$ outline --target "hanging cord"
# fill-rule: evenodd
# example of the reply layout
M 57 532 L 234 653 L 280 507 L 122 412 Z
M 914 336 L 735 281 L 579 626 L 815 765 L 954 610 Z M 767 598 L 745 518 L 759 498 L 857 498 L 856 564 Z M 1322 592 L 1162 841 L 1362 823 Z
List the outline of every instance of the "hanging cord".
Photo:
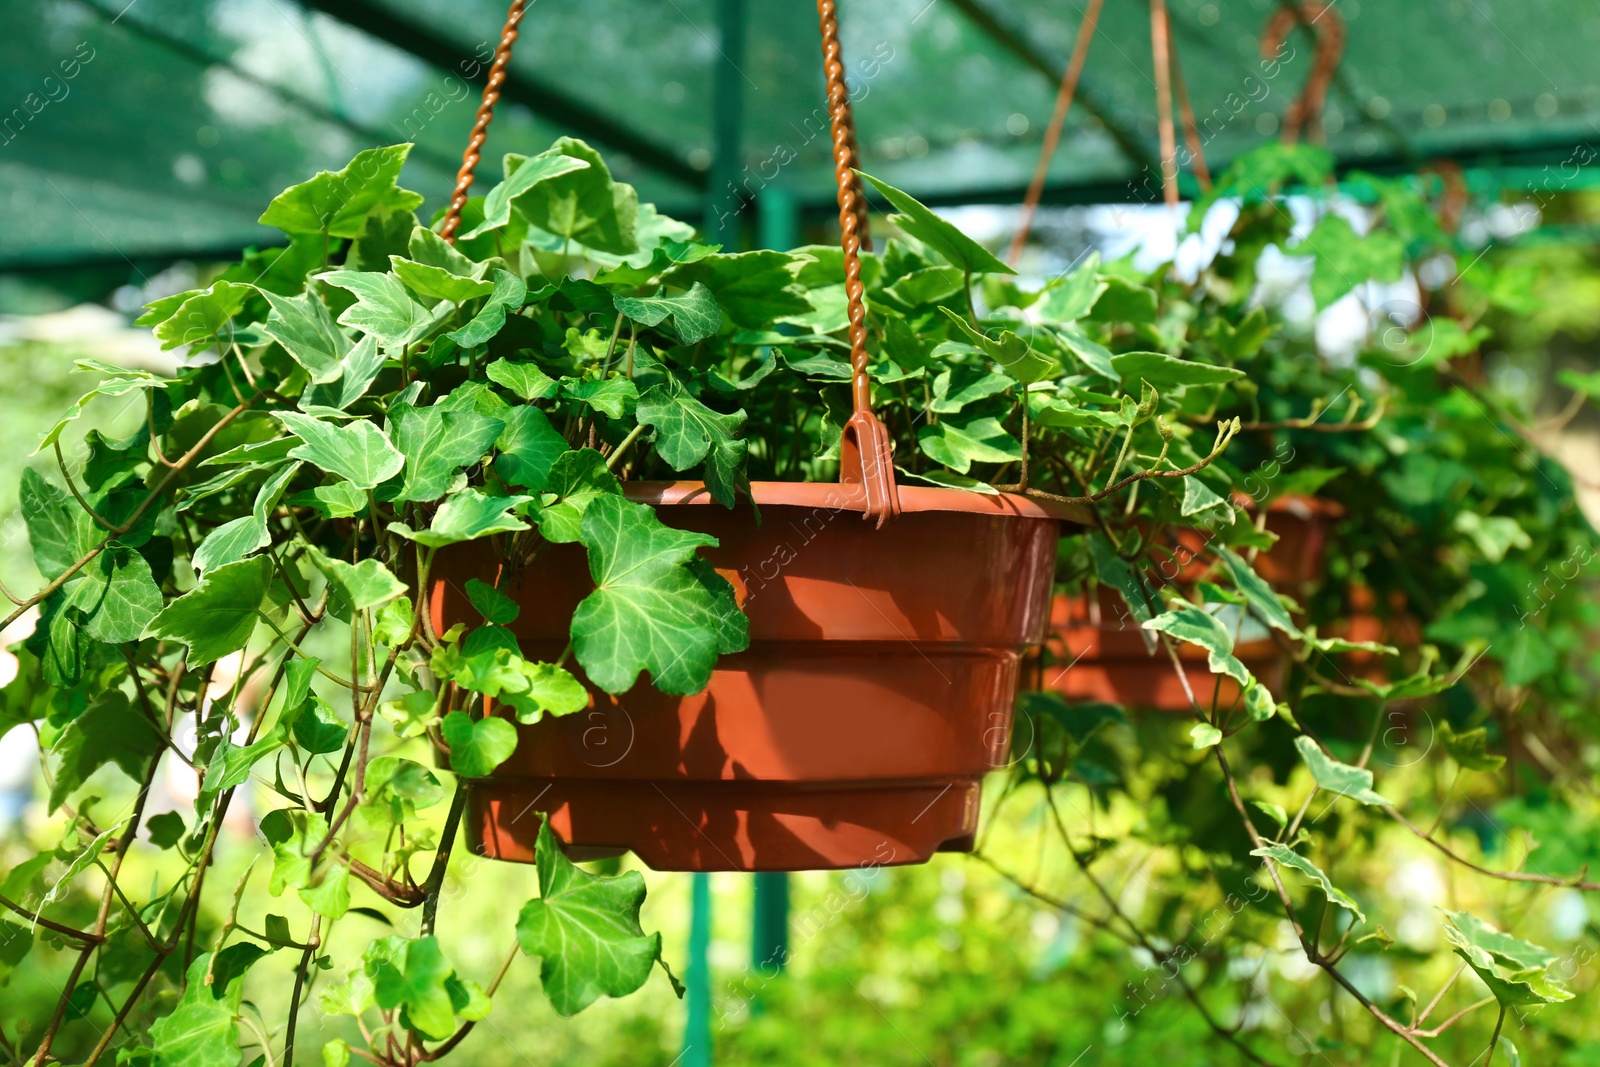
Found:
M 1167 33 L 1171 55 L 1171 70 L 1178 103 L 1179 113 L 1184 129 L 1184 136 L 1192 158 L 1192 169 L 1202 192 L 1210 193 L 1213 187 L 1212 179 L 1203 153 L 1203 144 L 1182 72 L 1175 40 L 1171 30 L 1170 14 L 1167 18 Z
M 1347 37 L 1346 27 L 1333 2 L 1325 3 L 1320 0 L 1306 0 L 1296 6 L 1282 6 L 1272 14 L 1262 32 L 1261 53 L 1263 58 L 1275 58 L 1289 34 L 1297 25 L 1314 34 L 1315 44 L 1312 70 L 1301 93 L 1291 104 L 1284 117 L 1282 144 L 1298 143 L 1302 128 L 1310 127 L 1314 141 L 1326 143 L 1322 120 L 1328 92 L 1344 50 Z
M 1018 227 L 1007 254 L 1007 262 L 1014 267 L 1025 244 L 1045 185 L 1050 164 L 1059 142 L 1067 115 L 1072 105 L 1090 44 L 1094 37 L 1103 0 L 1090 0 L 1075 41 L 1073 51 L 1059 87 L 1052 116 L 1044 137 L 1039 158 L 1026 194 Z
M 512 0 L 503 31 L 484 89 L 481 102 L 457 178 L 455 188 L 440 233 L 445 242 L 454 244 L 463 209 L 468 199 L 468 192 L 474 181 L 474 174 L 500 92 L 524 12 L 525 0 Z
M 1173 105 L 1169 29 L 1165 0 L 1150 0 L 1152 46 L 1156 87 L 1157 112 L 1160 147 L 1160 166 L 1165 204 L 1170 208 L 1176 208 L 1179 201 L 1177 180 L 1176 141 L 1172 113 Z
M 866 204 L 855 169 L 856 151 L 848 93 L 838 34 L 837 8 L 834 0 L 817 0 L 835 169 L 850 336 L 854 412 L 847 422 L 841 439 L 840 482 L 862 486 L 866 494 L 864 517 L 875 521 L 879 528 L 901 511 L 888 432 L 872 411 L 867 349 L 867 330 L 860 253 L 865 227 Z

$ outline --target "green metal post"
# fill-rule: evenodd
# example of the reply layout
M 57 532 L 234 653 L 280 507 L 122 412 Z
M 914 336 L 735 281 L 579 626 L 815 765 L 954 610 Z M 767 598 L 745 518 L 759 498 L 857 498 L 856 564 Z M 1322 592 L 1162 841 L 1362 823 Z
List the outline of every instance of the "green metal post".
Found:
M 752 969 L 762 978 L 770 977 L 785 967 L 788 959 L 790 895 L 789 875 L 784 872 L 760 872 L 755 875 L 751 948 Z M 800 203 L 792 191 L 774 185 L 762 189 L 759 196 L 759 244 L 763 247 L 780 250 L 793 248 L 800 243 Z M 761 1001 L 758 995 L 754 1003 L 754 1010 L 761 1011 Z
M 791 249 L 800 244 L 800 201 L 792 190 L 776 186 L 767 186 L 761 190 L 759 197 L 759 243 L 761 247 L 783 251 Z
M 713 158 L 707 192 L 704 231 L 707 239 L 729 251 L 738 251 L 743 201 L 740 183 L 744 82 L 742 69 L 745 41 L 745 0 L 717 0 L 716 11 L 719 30 L 719 57 L 713 73 L 713 105 L 712 124 Z M 689 959 L 685 977 L 687 1016 L 680 1062 L 683 1067 L 711 1067 L 713 1057 L 712 1012 L 712 985 L 709 956 L 712 920 L 712 903 L 709 874 L 696 872 L 692 877 Z
M 687 1018 L 681 1062 L 682 1067 L 708 1067 L 712 1064 L 711 983 L 709 964 L 709 947 L 711 932 L 711 899 L 709 875 L 701 872 L 692 875 L 692 897 L 689 942 L 689 959 L 685 977 L 687 992 Z
M 746 33 L 746 0 L 717 0 L 717 13 L 720 32 L 719 58 L 713 70 L 712 163 L 707 192 L 705 231 L 708 241 L 722 245 L 727 251 L 737 251 L 740 243 L 741 218 L 746 190 L 742 166 L 742 136 L 745 82 L 743 67 Z

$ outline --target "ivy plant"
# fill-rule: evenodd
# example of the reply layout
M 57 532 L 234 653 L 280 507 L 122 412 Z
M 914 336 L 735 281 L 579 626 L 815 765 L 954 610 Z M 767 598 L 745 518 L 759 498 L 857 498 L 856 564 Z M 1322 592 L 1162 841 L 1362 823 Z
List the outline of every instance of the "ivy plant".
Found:
M 584 143 L 564 138 L 537 156 L 505 156 L 501 183 L 466 205 L 460 240 L 447 242 L 399 180 L 408 145 L 370 150 L 277 196 L 262 217 L 287 243 L 250 253 L 202 288 L 155 301 L 139 321 L 182 358 L 173 376 L 94 364 L 104 379 L 43 436 L 56 475 L 26 474 L 20 492 L 42 588 L 14 596 L 6 625 L 36 610 L 16 679 L 0 693 L 0 729 L 27 723 L 42 741 L 56 841 L 11 869 L 0 888 L 11 968 L 33 953 L 66 953 L 72 977 L 19 1056 L 46 1063 L 59 1039 L 82 1043 L 82 1060 L 159 1064 L 293 1063 L 300 1006 L 356 1019 L 364 1046 L 327 1042 L 323 1060 L 413 1067 L 454 1050 L 492 1009 L 499 978 L 461 972 L 434 929 L 470 780 L 491 775 L 522 743 L 516 725 L 581 711 L 595 689 L 693 695 L 750 636 L 731 585 L 705 565 L 712 538 L 675 529 L 626 492 L 630 482 L 689 476 L 748 519 L 751 480 L 833 480 L 852 397 L 842 252 L 834 246 L 729 252 L 639 200 Z M 1337 488 L 1364 465 L 1384 491 L 1345 494 L 1351 516 L 1427 495 L 1427 461 L 1383 435 L 1431 418 L 1404 398 L 1436 390 L 1448 418 L 1478 394 L 1449 376 L 1481 337 L 1474 317 L 1436 317 L 1431 352 L 1380 374 L 1322 361 L 1253 298 L 1259 250 L 1273 243 L 1312 260 L 1310 288 L 1319 306 L 1400 274 L 1445 239 L 1410 186 L 1371 179 L 1388 219 L 1364 233 L 1331 209 L 1297 242 L 1281 208 L 1287 180 L 1318 187 L 1328 163 L 1309 149 L 1248 156 L 1218 184 L 1242 204 L 1229 249 L 1192 281 L 1092 257 L 1059 276 L 1026 285 L 984 247 L 900 190 L 869 177 L 896 235 L 863 259 L 874 403 L 893 440 L 899 480 L 961 492 L 1026 494 L 1079 511 L 1060 548 L 1059 589 L 1088 597 L 1104 586 L 1164 660 L 1196 645 L 1218 683 L 1192 697 L 1181 750 L 1213 773 L 1237 822 L 1191 875 L 1214 893 L 1254 880 L 1263 922 L 1289 921 L 1307 955 L 1388 1029 L 1431 1058 L 1421 1027 L 1366 999 L 1338 963 L 1382 939 L 1305 817 L 1317 795 L 1412 828 L 1361 749 L 1325 726 L 1359 720 L 1376 734 L 1388 705 L 1456 690 L 1475 651 L 1471 587 L 1441 603 L 1417 592 L 1429 644 L 1356 641 L 1337 634 L 1338 611 L 1356 573 L 1341 569 L 1304 604 L 1262 579 L 1255 562 L 1275 539 L 1259 517 L 1276 497 Z M 504 923 L 562 1015 L 671 977 L 658 935 L 641 926 L 642 878 L 575 866 L 547 825 L 539 832 L 527 903 Z M 1017 758 L 1007 788 L 1042 797 L 1079 872 L 1100 879 L 1093 829 L 1061 821 L 1055 799 L 1080 787 L 1101 803 L 1125 782 L 1100 747 L 1133 713 L 1028 692 L 1021 709 L 1039 744 Z M 571 641 L 555 659 L 528 659 L 507 627 L 528 610 L 500 586 L 554 543 L 582 546 L 595 588 L 559 626 Z M 1563 999 L 1543 951 L 1463 912 L 1441 922 L 1461 958 L 1508 1009 Z M 1463 504 L 1460 494 L 1441 503 L 1456 576 L 1572 527 Z M 480 623 L 436 633 L 422 592 L 440 551 L 493 557 L 501 579 L 467 586 Z M 293 963 L 293 1003 L 280 1031 L 256 1024 L 242 994 L 257 963 L 281 953 Z M 417 935 L 376 938 L 357 960 L 328 955 L 329 929 L 348 914 L 419 912 Z M 125 441 L 90 433 L 69 458 L 62 437 L 98 396 L 138 398 L 144 425 Z M 144 816 L 158 765 L 189 767 L 199 787 L 191 810 Z M 1123 915 L 1108 923 L 1185 981 L 1186 944 Z M 1259 677 L 1235 652 L 1247 628 L 1277 642 L 1289 683 Z M 258 846 L 230 841 L 220 830 L 241 789 L 265 801 Z M 1490 768 L 1486 727 L 1461 716 L 1446 751 L 1466 769 Z M 1304 794 L 1286 805 L 1235 771 L 1235 757 L 1298 775 Z M 1158 581 L 1179 530 L 1200 535 L 1204 576 Z M 233 892 L 204 879 L 220 848 L 259 849 Z M 283 903 L 258 922 L 240 908 L 253 879 Z M 1482 468 L 1468 498 L 1525 499 Z M 1358 682 L 1334 677 L 1352 654 L 1386 664 Z M 1361 558 L 1363 539 L 1403 531 L 1353 524 L 1343 559 Z M 1500 652 L 1508 679 L 1533 680 L 1525 656 Z M 1217 1039 L 1250 1048 L 1219 1022 Z

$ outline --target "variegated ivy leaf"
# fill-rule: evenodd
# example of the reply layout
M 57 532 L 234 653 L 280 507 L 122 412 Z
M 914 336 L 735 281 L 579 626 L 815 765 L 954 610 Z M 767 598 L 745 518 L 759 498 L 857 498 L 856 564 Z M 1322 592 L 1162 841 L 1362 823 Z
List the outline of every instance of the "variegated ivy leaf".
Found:
M 207 573 L 195 589 L 172 601 L 154 618 L 149 627 L 150 635 L 181 641 L 190 647 L 188 662 L 197 667 L 243 649 L 254 630 L 260 605 L 266 593 L 271 573 L 271 563 L 265 556 L 259 556 L 220 567 Z
M 384 348 L 399 350 L 421 339 L 446 315 L 453 311 L 453 305 L 441 303 L 438 308 L 431 309 L 416 301 L 397 277 L 388 273 L 336 270 L 316 275 L 317 280 L 346 289 L 356 297 L 356 302 L 340 314 L 337 321 L 375 337 Z
M 1281 866 L 1290 867 L 1317 883 L 1330 903 L 1351 912 L 1357 922 L 1365 923 L 1365 916 L 1356 901 L 1348 894 L 1337 888 L 1322 870 L 1305 858 L 1284 845 L 1275 843 L 1251 851 L 1252 855 L 1269 859 Z
M 302 466 L 299 462 L 283 465 L 265 481 L 257 492 L 251 513 L 234 519 L 210 531 L 195 551 L 191 561 L 197 572 L 204 572 L 244 558 L 269 544 L 271 539 L 268 522 L 290 482 Z
M 1295 738 L 1295 745 L 1318 787 L 1352 799 L 1364 805 L 1389 806 L 1390 801 L 1372 789 L 1374 779 L 1372 771 L 1342 763 L 1329 757 L 1312 738 L 1302 734 Z
M 453 486 L 462 468 L 476 465 L 490 450 L 506 425 L 502 420 L 471 410 L 447 410 L 437 406 L 423 407 L 397 405 L 391 409 L 393 443 L 405 460 L 403 480 L 395 499 L 403 501 L 433 501 L 445 496 Z
M 322 171 L 309 180 L 289 188 L 275 197 L 258 222 L 294 234 L 325 234 L 332 237 L 360 238 L 371 214 L 410 213 L 424 202 L 421 195 L 398 187 L 396 181 L 410 151 L 410 143 L 361 150 L 346 167 L 336 172 Z
M 1162 614 L 1141 624 L 1145 629 L 1165 633 L 1174 638 L 1204 648 L 1208 654 L 1208 667 L 1214 673 L 1227 675 L 1243 686 L 1249 686 L 1254 681 L 1247 668 L 1233 654 L 1233 640 L 1227 630 L 1213 615 L 1190 603 L 1178 602 Z
M 90 359 L 76 361 L 75 368 L 100 374 L 102 379 L 94 388 L 80 397 L 42 437 L 34 455 L 54 445 L 67 425 L 78 418 L 88 403 L 99 396 L 120 396 L 140 390 L 165 388 L 171 380 L 143 370 L 118 367 Z
M 522 279 L 508 271 L 496 268 L 492 274 L 492 288 L 488 298 L 472 319 L 464 326 L 445 335 L 465 349 L 485 344 L 498 333 L 504 325 L 507 313 L 521 307 L 526 298 L 526 286 Z
M 351 348 L 351 340 L 340 328 L 316 291 L 310 288 L 298 296 L 282 296 L 265 289 L 259 290 L 272 309 L 260 330 L 275 341 L 306 371 L 313 383 L 330 383 L 340 378 L 344 371 L 342 361 Z
M 273 414 L 303 442 L 288 453 L 294 458 L 304 460 L 326 472 L 343 478 L 359 489 L 370 490 L 401 471 L 405 460 L 386 435 L 373 423 L 364 419 L 341 425 L 298 412 L 278 411 Z
M 481 223 L 462 235 L 461 240 L 468 240 L 509 224 L 513 204 L 541 183 L 571 172 L 587 169 L 590 165 L 588 161 L 571 155 L 546 153 L 532 158 L 509 153 L 503 161 L 506 178 L 492 189 L 485 198 L 483 207 L 484 217 Z M 536 207 L 530 204 L 530 212 Z
M 467 489 L 448 498 L 435 513 L 429 528 L 417 531 L 399 523 L 392 523 L 387 527 L 391 532 L 428 547 L 434 548 L 487 536 L 495 533 L 512 532 L 528 528 L 528 524 L 509 511 L 513 508 L 528 503 L 535 498 L 527 496 L 493 496 L 474 489 Z
M 1297 641 L 1302 635 L 1298 627 L 1292 620 L 1282 602 L 1269 586 L 1244 559 L 1228 549 L 1219 547 L 1218 551 L 1234 581 L 1236 587 L 1245 597 L 1252 612 L 1258 616 L 1262 621 Z
M 1574 994 L 1549 976 L 1548 968 L 1557 958 L 1556 954 L 1531 943 L 1493 929 L 1475 916 L 1464 912 L 1445 912 L 1445 934 L 1455 951 L 1485 983 L 1502 1008 L 1522 1008 L 1570 1000 Z

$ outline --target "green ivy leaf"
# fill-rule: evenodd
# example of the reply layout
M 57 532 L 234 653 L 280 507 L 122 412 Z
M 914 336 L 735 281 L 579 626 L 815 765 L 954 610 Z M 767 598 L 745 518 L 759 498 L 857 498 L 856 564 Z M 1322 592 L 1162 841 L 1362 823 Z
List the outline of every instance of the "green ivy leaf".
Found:
M 396 181 L 410 151 L 410 143 L 363 150 L 344 168 L 336 172 L 322 171 L 308 181 L 295 185 L 276 196 L 258 222 L 291 233 L 325 233 L 331 237 L 354 238 L 362 235 L 368 216 L 397 212 L 410 213 L 423 203 L 423 196 L 398 187 Z
M 1263 622 L 1296 640 L 1301 638 L 1302 634 L 1273 590 L 1244 559 L 1228 549 L 1219 546 L 1218 553 L 1224 561 L 1237 589 L 1244 595 L 1251 609 Z
M 279 411 L 274 413 L 289 431 L 301 439 L 302 443 L 290 451 L 289 456 L 309 462 L 320 469 L 343 478 L 359 489 L 370 490 L 401 471 L 406 460 L 375 423 L 362 419 L 342 426 L 298 412 Z
M 501 590 L 474 577 L 468 580 L 464 588 L 470 601 L 489 624 L 506 625 L 516 620 L 520 613 L 520 608 L 514 600 Z
M 1487 753 L 1487 728 L 1482 726 L 1457 734 L 1447 721 L 1440 721 L 1435 735 L 1451 756 L 1463 769 L 1491 773 L 1499 770 L 1506 761 L 1505 757 Z
M 978 348 L 1008 376 L 1025 385 L 1059 375 L 1061 368 L 1056 361 L 1035 350 L 1031 344 L 1009 329 L 999 331 L 998 337 L 992 337 L 973 328 L 965 317 L 942 305 L 939 310 L 968 343 Z
M 705 460 L 705 481 L 713 496 L 726 507 L 734 506 L 736 490 L 748 492 L 748 478 L 745 467 L 748 443 L 740 438 L 747 417 L 742 409 L 732 414 L 719 414 L 688 393 L 675 377 L 665 383 L 653 386 L 639 398 L 636 417 L 640 425 L 655 427 L 655 450 L 674 470 L 684 471 Z
M 448 498 L 435 513 L 428 530 L 414 531 L 400 523 L 390 523 L 388 530 L 428 547 L 434 548 L 487 536 L 496 533 L 519 531 L 528 528 L 526 522 L 509 513 L 509 509 L 526 503 L 534 498 L 525 496 L 491 496 L 475 489 L 467 489 Z
M 517 937 L 524 954 L 540 957 L 540 975 L 547 998 L 562 1017 L 574 1016 L 601 996 L 623 997 L 641 988 L 661 954 L 660 933 L 645 935 L 638 920 L 646 889 L 641 875 L 635 870 L 611 878 L 586 873 L 566 858 L 547 821 L 542 825 L 536 847 L 536 860 L 541 896 L 524 904 L 517 921 Z
M 1092 252 L 1074 271 L 1047 287 L 1041 299 L 1034 305 L 1043 321 L 1064 325 L 1086 317 L 1109 285 L 1099 275 L 1100 260 L 1098 252 Z
M 221 567 L 207 573 L 195 589 L 171 602 L 151 621 L 149 631 L 152 636 L 172 638 L 190 646 L 188 661 L 192 667 L 198 667 L 240 650 L 246 645 L 255 627 L 258 609 L 266 593 L 271 576 L 271 562 L 265 557 L 259 556 Z
M 708 579 L 690 567 L 697 548 L 715 546 L 716 538 L 672 529 L 662 524 L 652 508 L 608 495 L 593 498 L 583 516 L 581 530 L 596 588 L 575 610 L 571 627 L 575 654 L 591 680 L 608 692 L 621 693 L 631 688 L 641 670 L 648 670 L 656 687 L 664 693 L 683 696 L 701 691 L 707 683 L 719 651 L 734 651 L 718 636 L 724 626 L 734 626 L 739 645 L 747 638 L 746 622 L 733 601 L 731 586 L 713 574 Z
M 1187 602 L 1179 602 L 1163 614 L 1142 623 L 1143 628 L 1164 633 L 1179 640 L 1202 647 L 1208 652 L 1208 667 L 1214 673 L 1224 674 L 1232 678 L 1242 686 L 1248 686 L 1254 681 L 1247 669 L 1233 654 L 1233 640 L 1227 630 L 1213 615 Z
M 214 969 L 211 952 L 198 955 L 188 969 L 182 995 L 170 1013 L 150 1025 L 149 1036 L 158 1067 L 238 1067 L 240 1059 L 239 1032 L 236 1020 L 243 997 L 243 975 L 248 966 L 265 953 L 258 946 L 240 941 L 217 955 Z M 217 972 L 208 984 L 206 976 L 213 970 Z
M 259 290 L 270 306 L 269 316 L 259 329 L 274 340 L 307 372 L 313 383 L 330 383 L 339 379 L 344 373 L 343 359 L 351 348 L 351 341 L 338 326 L 316 291 L 309 289 L 299 296 L 282 296 L 267 290 Z
M 558 395 L 560 388 L 559 382 L 543 372 L 538 366 L 532 363 L 519 363 L 503 358 L 491 362 L 486 368 L 485 373 L 490 380 L 510 390 L 525 402 L 541 399 L 549 399 Z
M 497 334 L 504 325 L 507 313 L 521 307 L 526 298 L 526 287 L 521 277 L 498 268 L 493 271 L 493 283 L 489 298 L 470 321 L 460 328 L 445 335 L 465 349 L 485 344 Z
M 461 236 L 461 240 L 470 240 L 493 230 L 504 227 L 509 223 L 513 204 L 539 184 L 562 175 L 586 169 L 591 165 L 587 160 L 568 155 L 547 153 L 533 158 L 517 155 L 507 155 L 502 162 L 506 178 L 489 191 L 484 201 L 482 222 Z M 537 206 L 530 204 L 530 210 L 537 211 Z
M 394 729 L 397 736 L 404 738 L 422 736 L 428 727 L 438 722 L 438 699 L 431 691 L 422 690 L 406 694 L 401 698 L 383 703 L 379 707 L 379 713 Z
M 968 273 L 1016 274 L 1016 272 L 975 241 L 908 194 L 869 175 L 856 171 L 859 176 L 871 184 L 900 214 L 891 215 L 888 220 L 905 233 L 936 251 L 950 263 Z
M 508 485 L 538 492 L 545 488 L 553 465 L 569 449 L 566 439 L 552 425 L 544 411 L 530 405 L 514 408 L 507 414 L 503 430 L 493 445 L 500 453 L 494 460 L 494 472 Z
M 120 644 L 138 640 L 162 608 L 164 600 L 145 558 L 133 549 L 112 547 L 103 551 L 68 584 L 65 606 L 81 611 L 83 632 L 92 639 L 110 644 Z
M 691 345 L 716 334 L 721 329 L 722 315 L 711 292 L 703 283 L 695 282 L 686 293 L 670 296 L 627 297 L 615 296 L 614 301 L 617 311 L 642 326 L 655 327 L 670 317 L 680 342 L 686 345 Z
M 336 270 L 316 275 L 317 280 L 348 290 L 357 300 L 338 317 L 338 323 L 358 329 L 374 337 L 386 349 L 401 349 L 421 339 L 438 321 L 439 310 L 431 310 L 413 299 L 399 279 L 388 273 Z M 439 306 L 447 314 L 451 309 L 447 303 Z
M 547 663 L 531 663 L 524 661 L 521 667 L 525 689 L 503 691 L 501 699 L 514 709 L 518 721 L 527 724 L 539 722 L 545 715 L 560 716 L 574 713 L 589 706 L 589 694 L 574 676 L 559 666 Z
M 1367 281 L 1393 282 L 1400 279 L 1406 261 L 1404 244 L 1398 236 L 1386 230 L 1374 230 L 1364 236 L 1356 234 L 1349 221 L 1340 215 L 1330 212 L 1322 217 L 1310 233 L 1289 251 L 1293 255 L 1311 254 L 1314 258 L 1311 287 L 1317 311 L 1322 310 Z
M 292 729 L 296 744 L 307 753 L 318 754 L 336 751 L 343 747 L 349 732 L 349 727 L 343 722 L 330 704 L 317 694 L 310 694 L 286 720 Z
M 1125 388 L 1144 379 L 1163 394 L 1187 387 L 1223 384 L 1244 377 L 1244 371 L 1182 359 L 1160 352 L 1129 352 L 1111 357 L 1111 366 Z
M 254 287 L 225 280 L 219 280 L 207 289 L 188 294 L 169 317 L 154 327 L 155 336 L 161 340 L 163 351 L 186 345 L 205 346 L 218 336 L 233 317 L 241 309 Z
M 1571 1000 L 1573 993 L 1549 977 L 1548 968 L 1558 957 L 1538 946 L 1493 929 L 1481 920 L 1467 912 L 1444 912 L 1446 922 L 1444 930 L 1455 951 L 1480 977 L 1503 1008 L 1520 1008 Z
M 490 450 L 506 425 L 504 421 L 472 410 L 446 410 L 437 406 L 419 407 L 396 405 L 391 411 L 393 444 L 405 458 L 404 479 L 396 499 L 403 501 L 433 501 L 445 496 L 453 487 L 462 468 L 477 464 Z
M 240 516 L 212 530 L 194 552 L 191 562 L 197 572 L 202 572 L 240 560 L 269 544 L 271 539 L 268 522 L 290 482 L 300 469 L 301 463 L 288 463 L 271 475 L 258 490 L 250 515 Z
M 545 496 L 555 499 L 541 506 L 536 516 L 542 536 L 554 543 L 569 543 L 581 540 L 581 520 L 590 503 L 602 495 L 621 495 L 620 483 L 607 467 L 604 457 L 591 448 L 565 452 L 553 463 L 545 488 Z
M 717 253 L 677 265 L 660 277 L 661 284 L 688 289 L 698 282 L 708 288 L 722 313 L 738 327 L 750 330 L 768 330 L 778 319 L 812 312 L 812 305 L 795 283 L 794 270 L 806 261 L 783 251 L 757 250 L 735 254 Z
M 1330 903 L 1350 912 L 1357 923 L 1365 923 L 1365 917 L 1356 901 L 1348 894 L 1337 888 L 1322 870 L 1305 858 L 1282 844 L 1273 844 L 1252 850 L 1251 855 L 1269 859 L 1280 865 L 1294 869 L 1317 883 Z
M 450 766 L 455 773 L 467 778 L 483 778 L 491 773 L 513 753 L 517 745 L 517 730 L 512 724 L 503 719 L 491 716 L 474 721 L 465 711 L 452 711 L 443 718 L 441 733 L 450 750 Z
M 974 462 L 1001 463 L 1021 460 L 1021 444 L 992 416 L 964 421 L 943 419 L 936 425 L 919 427 L 917 434 L 919 446 L 923 453 L 936 462 L 961 474 L 967 474 Z
M 583 141 L 563 136 L 547 151 L 531 159 L 507 155 L 505 165 L 508 181 L 515 180 L 518 169 L 560 156 L 588 164 L 581 168 L 570 168 L 559 174 L 545 175 L 515 197 L 514 206 L 530 223 L 566 241 L 576 241 L 591 249 L 627 256 L 638 251 L 636 228 L 639 207 L 637 194 L 632 186 L 615 182 L 600 155 Z
M 51 753 L 57 758 L 47 806 L 55 812 L 66 799 L 104 765 L 114 764 L 133 781 L 140 781 L 149 766 L 149 762 L 163 751 L 166 740 L 120 689 L 110 689 L 94 698 L 86 709 L 64 728 L 51 747 Z
M 403 1009 L 402 1019 L 410 1028 L 427 1037 L 437 1040 L 449 1037 L 455 1029 L 455 1011 L 446 984 L 453 971 L 433 935 L 411 940 L 392 935 L 373 942 L 366 950 L 364 968 L 372 980 L 376 1006 L 387 1011 Z
M 100 537 L 91 517 L 85 512 L 62 490 L 54 486 L 30 466 L 22 471 L 19 493 L 19 510 L 27 526 L 34 561 L 40 573 L 48 580 L 58 578 L 99 543 Z
M 1390 806 L 1390 801 L 1373 790 L 1373 773 L 1369 770 L 1342 763 L 1327 756 L 1312 738 L 1302 734 L 1295 738 L 1295 745 L 1318 787 L 1355 800 L 1363 805 Z
M 148 839 L 155 847 L 164 850 L 172 848 L 182 840 L 186 832 L 186 826 L 181 815 L 173 811 L 159 813 L 146 820 L 146 831 Z
M 624 419 L 638 399 L 638 389 L 631 380 L 624 378 L 592 379 L 581 380 L 564 377 L 560 382 L 562 395 L 591 407 L 612 419 Z

